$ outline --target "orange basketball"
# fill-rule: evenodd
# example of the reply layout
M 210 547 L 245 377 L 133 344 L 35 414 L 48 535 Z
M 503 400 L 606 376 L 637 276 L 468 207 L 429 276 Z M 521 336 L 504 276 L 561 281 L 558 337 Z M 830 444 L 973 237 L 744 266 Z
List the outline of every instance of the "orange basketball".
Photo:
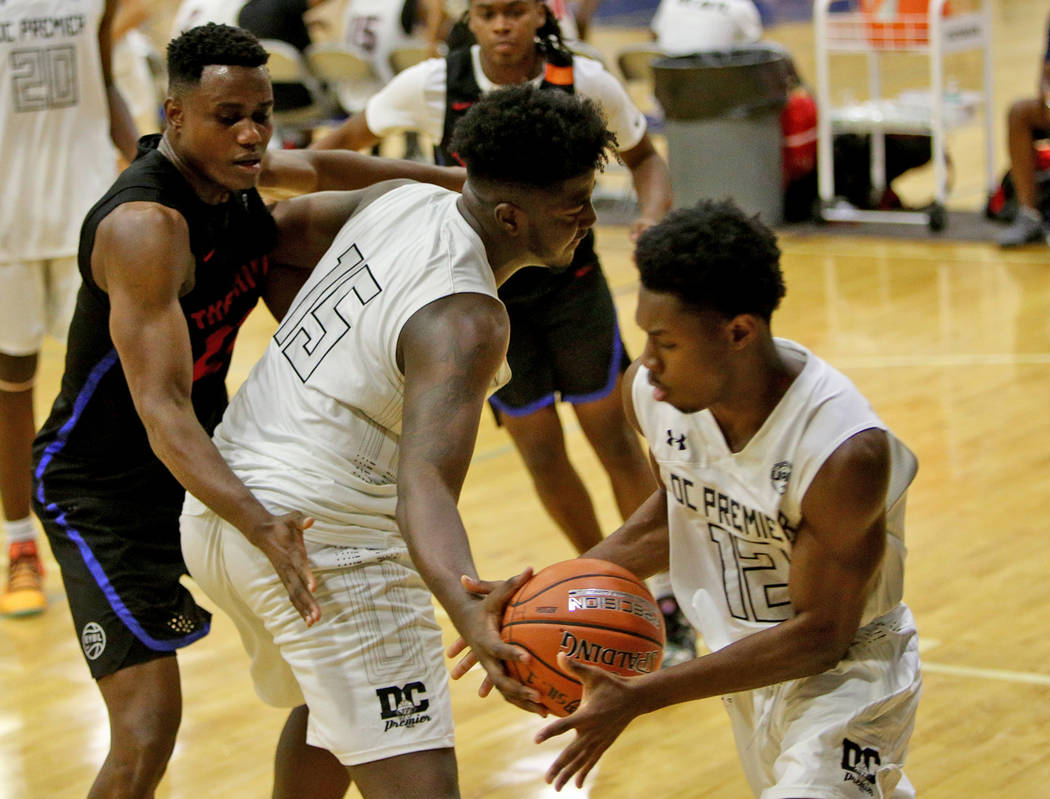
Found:
M 560 651 L 577 660 L 623 676 L 641 675 L 658 669 L 662 658 L 665 634 L 662 614 L 645 584 L 626 569 L 605 560 L 577 558 L 553 564 L 542 570 L 517 591 L 506 606 L 501 633 L 504 640 L 528 650 L 533 657 L 530 663 L 507 663 L 511 674 L 540 692 L 543 704 L 556 716 L 565 716 L 576 710 L 582 695 L 582 685 L 575 677 L 559 669 L 556 656 Z

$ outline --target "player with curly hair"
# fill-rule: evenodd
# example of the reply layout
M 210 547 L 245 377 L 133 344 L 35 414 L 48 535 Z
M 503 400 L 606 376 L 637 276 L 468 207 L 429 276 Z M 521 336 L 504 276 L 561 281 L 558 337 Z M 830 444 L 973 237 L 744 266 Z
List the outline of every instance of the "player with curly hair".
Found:
M 489 678 L 510 702 L 538 712 L 536 691 L 504 674 L 503 662 L 527 656 L 499 638 L 502 605 L 532 572 L 470 592 L 477 575 L 457 503 L 488 394 L 505 381 L 509 315 L 497 296 L 497 286 L 523 265 L 567 266 L 596 218 L 589 197 L 613 139 L 592 102 L 523 85 L 489 94 L 467 113 L 452 139 L 469 173 L 461 196 L 435 187 L 385 183 L 363 192 L 306 197 L 288 202 L 277 219 L 285 229 L 300 231 L 274 254 L 302 266 L 316 265 L 259 363 L 233 399 L 214 437 L 217 448 L 257 500 L 273 513 L 304 512 L 314 521 L 304 535 L 321 620 L 308 627 L 288 602 L 268 560 L 202 495 L 188 497 L 182 521 L 183 547 L 190 572 L 210 597 L 234 619 L 250 657 L 256 692 L 269 704 L 292 709 L 277 751 L 274 797 L 342 797 L 352 780 L 366 799 L 448 799 L 459 796 L 448 677 L 432 594 L 480 659 Z

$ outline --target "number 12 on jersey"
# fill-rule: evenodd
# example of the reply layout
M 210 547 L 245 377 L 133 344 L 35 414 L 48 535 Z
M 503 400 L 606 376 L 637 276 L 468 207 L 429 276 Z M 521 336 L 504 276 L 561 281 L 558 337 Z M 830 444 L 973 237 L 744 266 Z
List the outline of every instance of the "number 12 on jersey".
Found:
M 772 542 L 757 542 L 734 535 L 730 530 L 708 521 L 710 539 L 717 544 L 722 567 L 725 595 L 731 616 L 742 620 L 762 622 L 779 622 L 792 617 L 786 582 L 782 582 L 782 575 L 787 573 L 789 561 L 785 552 Z
M 336 344 L 352 327 L 353 311 L 374 299 L 382 291 L 356 245 L 352 245 L 338 257 L 337 265 L 309 289 L 290 310 L 274 335 L 275 342 L 302 381 L 306 381 Z

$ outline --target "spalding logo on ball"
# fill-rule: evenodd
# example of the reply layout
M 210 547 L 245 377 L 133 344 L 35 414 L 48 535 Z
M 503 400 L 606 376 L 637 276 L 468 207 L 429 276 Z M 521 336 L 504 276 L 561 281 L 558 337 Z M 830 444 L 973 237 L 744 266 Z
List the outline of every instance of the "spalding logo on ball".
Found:
M 539 691 L 544 705 L 557 716 L 565 716 L 576 710 L 582 695 L 580 680 L 558 668 L 557 654 L 562 651 L 569 657 L 623 676 L 635 676 L 658 670 L 665 641 L 663 618 L 655 601 L 643 582 L 626 569 L 605 560 L 577 558 L 554 564 L 540 571 L 514 594 L 505 609 L 501 633 L 504 640 L 528 651 L 533 656 L 530 664 L 508 663 L 509 672 L 523 683 Z

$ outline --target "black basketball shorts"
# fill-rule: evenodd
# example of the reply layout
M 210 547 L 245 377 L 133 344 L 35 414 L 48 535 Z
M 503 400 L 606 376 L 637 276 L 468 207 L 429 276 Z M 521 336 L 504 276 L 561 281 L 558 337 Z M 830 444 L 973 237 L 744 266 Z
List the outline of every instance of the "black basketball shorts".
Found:
M 211 614 L 196 605 L 191 594 L 178 580 L 186 571 L 179 540 L 179 508 L 159 508 L 125 496 L 119 499 L 86 495 L 84 488 L 58 490 L 45 483 L 42 498 L 38 484 L 34 504 L 61 572 L 75 629 L 91 674 L 96 680 L 124 668 L 174 654 L 176 650 L 208 634 Z
M 599 265 L 595 263 L 573 268 L 570 279 L 556 281 L 542 294 L 506 302 L 511 328 L 507 359 L 512 372 L 512 380 L 489 399 L 495 411 L 512 416 L 524 416 L 560 400 L 578 404 L 605 398 L 614 388 L 618 377 L 631 363 L 620 335 L 615 306 L 608 285 Z

